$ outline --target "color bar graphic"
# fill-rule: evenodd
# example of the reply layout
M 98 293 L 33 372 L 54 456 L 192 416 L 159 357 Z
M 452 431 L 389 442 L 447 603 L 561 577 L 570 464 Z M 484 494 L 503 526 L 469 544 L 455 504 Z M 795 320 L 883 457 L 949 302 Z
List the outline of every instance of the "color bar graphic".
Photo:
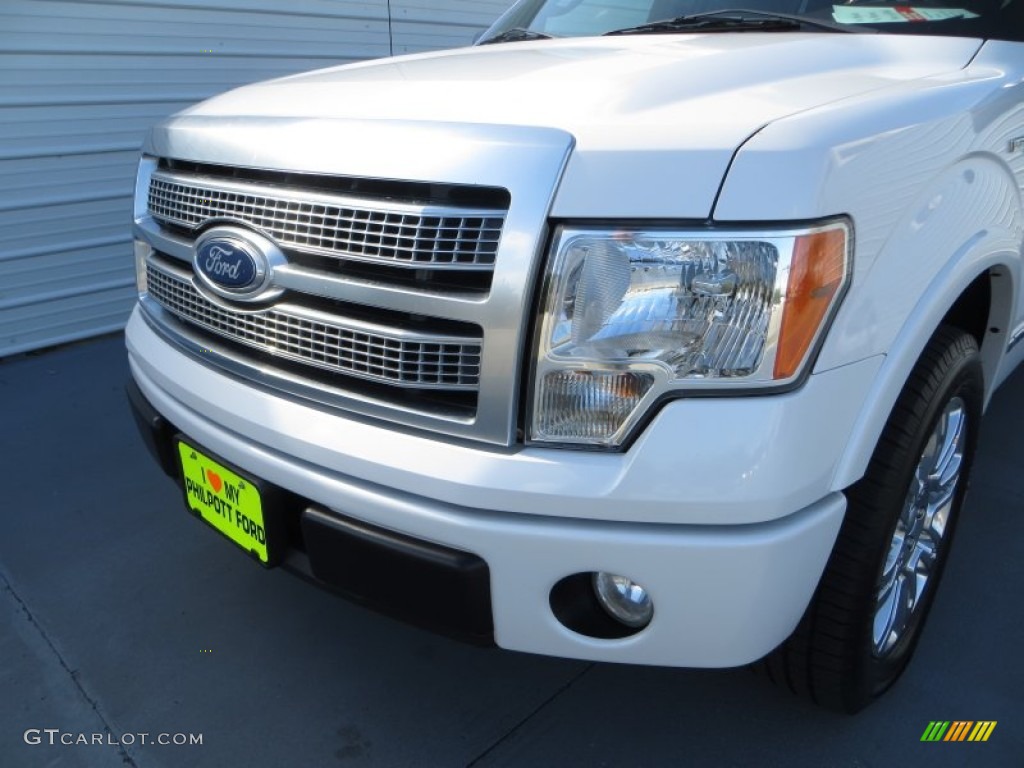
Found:
M 974 725 L 973 721 L 954 721 L 946 735 L 943 741 L 963 741 L 966 737 L 970 729 Z
M 987 741 L 998 721 L 979 721 L 968 738 L 969 741 Z
M 935 742 L 939 741 L 954 742 L 961 742 L 966 741 L 979 742 L 988 741 L 998 721 L 930 721 L 921 737 L 921 742 Z
M 940 741 L 949 727 L 950 721 L 931 721 L 922 736 L 920 741 Z

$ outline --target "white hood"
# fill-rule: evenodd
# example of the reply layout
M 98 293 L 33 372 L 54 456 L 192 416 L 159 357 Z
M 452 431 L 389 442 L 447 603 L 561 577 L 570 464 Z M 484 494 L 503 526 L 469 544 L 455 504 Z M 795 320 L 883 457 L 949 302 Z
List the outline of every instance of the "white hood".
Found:
M 964 68 L 980 46 L 979 40 L 866 34 L 734 33 L 573 39 L 491 45 L 338 67 L 240 88 L 187 110 L 182 116 L 204 119 L 252 117 L 520 126 L 553 128 L 572 134 L 575 144 L 556 203 L 559 215 L 594 215 L 594 187 L 606 189 L 619 216 L 671 215 L 699 218 L 707 216 L 733 153 L 744 140 L 769 123 L 795 113 L 911 80 Z M 665 189 L 679 190 L 666 201 Z

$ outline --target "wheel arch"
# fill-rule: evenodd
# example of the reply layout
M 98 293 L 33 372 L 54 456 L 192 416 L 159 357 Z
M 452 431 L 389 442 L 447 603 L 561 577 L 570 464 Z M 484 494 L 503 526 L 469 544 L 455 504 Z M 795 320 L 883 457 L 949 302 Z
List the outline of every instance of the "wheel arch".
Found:
M 961 328 L 975 337 L 980 347 L 985 384 L 985 406 L 991 397 L 1011 330 L 1016 286 L 1020 284 L 1020 247 L 1007 251 L 1003 240 L 1000 247 L 980 252 L 972 247 L 938 276 L 922 297 L 887 351 L 885 360 L 873 385 L 835 472 L 832 487 L 836 490 L 847 488 L 862 477 L 893 408 L 913 369 L 933 335 L 942 324 L 949 324 Z

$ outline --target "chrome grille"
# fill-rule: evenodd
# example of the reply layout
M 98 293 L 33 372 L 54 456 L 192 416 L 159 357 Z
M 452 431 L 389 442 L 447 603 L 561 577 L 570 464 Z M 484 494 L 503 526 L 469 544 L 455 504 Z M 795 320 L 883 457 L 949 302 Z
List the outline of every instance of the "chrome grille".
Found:
M 232 182 L 158 172 L 151 177 L 148 196 L 149 211 L 156 220 L 194 230 L 211 219 L 228 219 L 244 222 L 269 234 L 283 247 L 347 259 L 426 269 L 492 270 L 504 221 L 504 211 L 483 210 L 385 203 L 378 207 L 369 202 L 319 192 L 295 191 L 247 182 Z
M 453 390 L 477 389 L 479 382 L 482 339 L 413 333 L 312 311 L 299 307 L 285 309 L 281 306 L 255 311 L 235 311 L 215 304 L 199 293 L 189 277 L 172 269 L 165 269 L 151 261 L 147 265 L 148 291 L 163 307 L 181 319 L 227 338 L 275 355 L 333 371 L 402 387 Z

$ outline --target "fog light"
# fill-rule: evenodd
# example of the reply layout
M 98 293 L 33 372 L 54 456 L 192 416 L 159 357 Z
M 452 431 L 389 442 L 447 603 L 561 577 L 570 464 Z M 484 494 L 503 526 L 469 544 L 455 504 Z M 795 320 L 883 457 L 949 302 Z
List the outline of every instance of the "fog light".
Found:
M 630 627 L 641 628 L 649 624 L 653 615 L 653 604 L 648 593 L 641 585 L 626 577 L 605 572 L 595 572 L 592 577 L 593 589 L 601 605 L 613 618 Z

